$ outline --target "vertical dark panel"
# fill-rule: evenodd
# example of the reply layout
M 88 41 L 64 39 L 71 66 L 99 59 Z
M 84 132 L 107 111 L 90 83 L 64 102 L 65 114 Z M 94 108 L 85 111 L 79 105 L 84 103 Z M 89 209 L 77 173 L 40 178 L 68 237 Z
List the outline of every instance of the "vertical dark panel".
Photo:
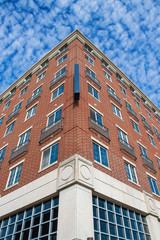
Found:
M 80 98 L 80 89 L 79 74 L 79 64 L 75 64 L 74 69 L 74 100 L 79 100 Z

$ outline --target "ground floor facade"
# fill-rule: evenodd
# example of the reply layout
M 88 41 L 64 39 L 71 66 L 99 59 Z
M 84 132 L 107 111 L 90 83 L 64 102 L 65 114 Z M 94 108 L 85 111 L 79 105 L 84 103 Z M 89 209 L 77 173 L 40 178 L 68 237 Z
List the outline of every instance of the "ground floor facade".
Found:
M 145 192 L 141 192 L 117 180 L 93 167 L 92 163 L 78 155 L 74 155 L 61 163 L 57 169 L 22 187 L 0 198 L 0 240 L 39 239 L 44 240 L 48 239 L 57 240 L 114 240 L 131 239 L 158 240 L 160 235 L 160 202 L 154 199 L 152 195 Z

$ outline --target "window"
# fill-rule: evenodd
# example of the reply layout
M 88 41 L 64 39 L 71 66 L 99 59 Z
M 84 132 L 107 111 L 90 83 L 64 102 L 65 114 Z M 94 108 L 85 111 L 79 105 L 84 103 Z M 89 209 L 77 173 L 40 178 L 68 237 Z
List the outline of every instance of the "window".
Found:
M 58 142 L 56 143 L 43 151 L 42 155 L 42 159 L 41 168 L 42 169 L 54 163 L 58 160 L 58 150 L 59 144 Z
M 6 103 L 3 110 L 7 109 L 9 106 L 11 101 L 7 102 L 9 103 Z
M 59 109 L 52 114 L 48 117 L 47 127 L 51 126 L 55 124 L 59 121 L 60 121 L 61 118 L 62 108 Z
M 4 116 L 0 118 L 0 126 L 2 124 L 4 117 Z
M 102 122 L 102 116 L 94 110 L 91 108 L 90 109 L 90 114 L 91 120 L 92 120 L 102 126 L 103 125 Z
M 120 139 L 127 143 L 128 143 L 128 141 L 127 134 L 122 131 L 123 130 L 118 129 L 118 134 Z
M 32 239 L 39 239 L 43 240 L 48 239 L 56 240 L 57 238 L 57 230 L 59 199 L 57 196 L 56 198 L 52 198 L 37 204 L 33 206 L 31 206 L 26 209 L 22 211 L 22 210 L 18 212 L 13 215 L 13 214 L 8 217 L 1 220 L 0 225 L 0 239 L 5 239 L 10 240 L 12 239 L 17 240 L 21 239 L 25 240 Z
M 142 122 L 145 123 L 146 123 L 146 119 L 141 115 Z
M 131 111 L 132 111 L 132 107 L 130 103 L 129 105 L 129 103 L 125 101 L 126 105 L 127 108 Z
M 67 59 L 67 54 L 66 54 L 58 60 L 58 65 L 59 65 Z
M 128 179 L 133 182 L 136 183 L 137 183 L 137 178 L 135 170 L 135 169 L 136 168 L 127 162 L 125 162 L 125 165 Z
M 12 186 L 19 182 L 19 180 L 22 168 L 22 164 L 14 168 L 10 171 L 9 179 L 7 185 L 7 187 L 11 187 Z
M 90 85 L 88 83 L 88 92 L 94 97 L 99 100 L 98 91 Z
M 148 134 L 149 139 L 151 144 L 154 146 L 155 146 L 155 143 L 153 137 Z
M 5 153 L 6 147 L 4 147 L 4 148 L 0 150 L 0 161 L 4 160 L 3 159 L 4 153 Z
M 127 96 L 126 89 L 124 89 L 121 85 L 120 88 L 123 94 L 124 92 L 125 96 L 126 94 Z
M 159 168 L 160 170 L 160 157 L 159 159 L 156 155 L 156 159 L 158 163 Z
M 131 119 L 134 130 L 138 132 L 139 133 L 140 133 L 139 128 L 137 123 L 132 120 Z
M 136 99 L 135 101 L 136 105 L 140 108 L 140 104 Z
M 37 106 L 36 104 L 35 106 L 34 106 L 27 111 L 26 121 L 27 120 L 30 118 L 34 115 L 35 115 L 36 110 Z
M 159 135 L 158 129 L 154 126 L 153 127 L 156 134 L 157 135 Z
M 85 59 L 90 63 L 93 65 L 95 64 L 93 64 L 94 62 L 89 56 L 85 54 Z
M 45 77 L 46 72 L 44 72 L 38 76 L 37 82 L 38 82 L 43 78 Z
M 115 115 L 122 119 L 121 112 L 119 108 L 112 104 L 112 108 Z
M 20 147 L 26 144 L 27 142 L 28 144 L 30 133 L 31 130 L 28 130 L 28 131 L 22 134 L 19 139 L 18 147 Z
M 41 88 L 43 87 L 41 87 L 37 88 L 33 93 L 33 96 L 31 97 L 34 97 L 38 95 L 41 91 Z
M 142 146 L 140 144 L 140 147 L 141 153 L 144 158 L 148 159 L 148 157 L 146 149 Z
M 64 92 L 64 84 L 61 85 L 61 86 L 56 89 L 56 90 L 52 92 L 52 100 L 56 99 L 56 98 Z
M 159 126 L 160 126 L 160 122 L 158 121 Z
M 91 70 L 87 67 L 86 66 L 86 71 L 88 74 L 89 75 L 93 78 L 95 79 L 96 78 L 96 74 Z
M 108 73 L 104 71 L 104 74 L 106 78 L 110 81 L 112 81 L 111 78 L 111 77 Z
M 56 79 L 62 76 L 66 71 L 66 67 L 63 68 L 55 74 L 55 79 Z
M 27 90 L 28 86 L 26 87 L 22 90 L 21 90 L 20 94 L 20 98 Z
M 150 119 L 152 119 L 151 113 L 147 111 L 147 113 Z
M 159 192 L 157 187 L 156 180 L 154 179 L 149 176 L 148 177 L 148 178 L 152 192 L 156 194 L 157 195 L 159 195 Z
M 5 136 L 9 134 L 11 132 L 12 132 L 13 127 L 15 122 L 12 123 L 8 126 L 7 126 L 5 134 Z
M 93 146 L 94 160 L 108 167 L 108 164 L 107 151 L 106 149 L 94 142 L 93 141 Z
M 15 112 L 19 110 L 21 106 L 22 102 L 21 102 L 15 106 L 13 112 Z
M 94 240 L 123 240 L 121 239 L 130 240 L 128 239 L 141 240 L 139 239 L 151 240 L 147 223 L 147 220 L 145 216 L 134 211 L 116 204 L 110 201 L 101 198 L 96 196 L 93 196 L 92 200 L 93 204 L 93 212 L 94 234 Z
M 113 95 L 115 95 L 115 90 L 109 86 L 108 87 L 108 91 Z

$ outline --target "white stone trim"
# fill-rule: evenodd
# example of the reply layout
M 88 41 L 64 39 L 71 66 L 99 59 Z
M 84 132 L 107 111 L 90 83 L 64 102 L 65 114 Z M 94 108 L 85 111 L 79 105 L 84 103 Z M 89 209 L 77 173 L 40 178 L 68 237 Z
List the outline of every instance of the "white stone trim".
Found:
M 28 108 L 27 108 L 26 112 L 27 112 L 32 108 L 40 102 L 38 101 L 32 105 Z
M 29 130 L 33 127 L 33 125 L 31 126 L 21 133 L 20 132 L 19 137 Z
M 126 158 L 127 157 L 122 156 L 122 159 L 135 167 L 136 167 L 136 164 L 135 164 Z
M 137 140 L 137 143 L 146 149 L 148 148 L 146 147 L 141 143 Z
M 59 70 L 58 70 L 53 74 L 55 75 L 60 71 L 62 71 L 60 70 L 64 68 L 68 65 L 66 63 L 63 67 L 62 65 Z M 59 66 L 60 66 L 60 65 L 59 64 Z
M 32 89 L 32 93 L 42 86 L 43 84 L 42 82 L 40 85 L 33 90 Z
M 51 142 L 46 145 L 40 149 L 42 151 L 46 149 L 52 145 L 57 142 L 62 138 L 60 137 L 58 137 L 58 138 Z
M 157 178 L 151 174 L 147 172 L 146 173 L 147 175 L 156 180 L 157 180 Z
M 91 135 L 91 139 L 100 145 L 108 150 L 109 150 L 109 147 L 98 140 L 92 136 Z
M 46 117 L 48 117 L 53 113 L 63 106 L 65 104 L 62 104 L 55 109 L 46 115 Z
M 101 92 L 99 90 L 88 81 L 86 81 L 88 84 L 98 92 Z
M 90 69 L 90 70 L 96 74 L 94 75 L 98 75 L 95 73 L 96 72 L 92 70 L 91 66 L 94 66 L 91 64 L 90 68 L 89 66 L 85 64 L 86 67 Z
M 117 91 L 107 83 L 109 82 L 106 83 L 108 87 L 109 86 L 115 93 Z
M 10 123 L 6 125 L 6 130 L 7 128 L 7 127 L 11 125 L 11 124 L 17 120 L 17 118 L 15 118 L 15 119 L 10 122 Z M 5 130 L 5 132 L 6 132 L 6 131 Z M 6 135 L 5 134 L 5 136 L 6 136 Z
M 2 147 L 1 146 L 0 151 L 3 150 L 7 145 L 8 147 L 8 143 L 6 144 Z
M 24 162 L 26 160 L 24 159 L 22 160 L 9 168 L 10 171 L 14 168 L 18 166 Z M 7 189 L 8 189 L 8 188 L 7 187 Z
M 129 134 L 119 126 L 120 125 L 115 124 L 117 128 L 118 128 L 127 135 Z
M 103 113 L 102 113 L 90 104 L 88 104 L 89 106 L 90 107 L 102 116 L 104 116 Z
M 63 82 L 59 84 L 56 88 L 55 88 L 50 92 L 52 93 L 56 90 L 62 85 L 66 82 L 64 80 Z
M 113 104 L 115 106 L 121 111 L 121 108 L 114 103 L 114 102 L 110 100 L 111 104 Z

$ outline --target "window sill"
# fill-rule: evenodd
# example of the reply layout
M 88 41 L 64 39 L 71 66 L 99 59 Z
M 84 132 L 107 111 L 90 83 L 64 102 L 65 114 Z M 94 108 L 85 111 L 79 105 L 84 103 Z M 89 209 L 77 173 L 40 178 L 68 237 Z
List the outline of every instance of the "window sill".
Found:
M 108 170 L 111 171 L 111 168 L 110 168 L 106 166 L 101 163 L 97 162 L 99 161 L 94 160 L 94 162 Z
M 129 179 L 128 180 L 129 182 L 139 187 L 141 187 L 139 184 L 134 182 Z
M 38 173 L 41 173 L 43 171 L 56 164 L 58 161 L 55 162 L 49 165 L 44 168 L 39 170 Z
M 158 194 L 152 192 L 152 194 L 160 198 L 160 195 L 156 195 Z
M 115 116 L 119 118 L 118 119 L 122 120 L 123 122 L 124 120 L 118 116 L 114 113 Z
M 18 183 L 11 185 L 13 186 L 7 187 L 3 190 L 6 191 L 19 184 L 19 181 Z

